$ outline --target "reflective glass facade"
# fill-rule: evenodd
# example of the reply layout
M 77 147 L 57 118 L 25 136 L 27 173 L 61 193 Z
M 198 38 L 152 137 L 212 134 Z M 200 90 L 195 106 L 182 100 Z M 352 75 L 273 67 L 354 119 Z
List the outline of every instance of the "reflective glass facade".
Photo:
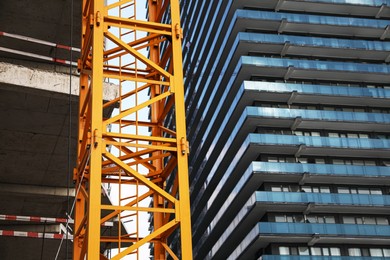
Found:
M 191 1 L 182 0 L 183 49 L 188 135 L 191 151 L 189 156 L 194 259 L 346 259 L 384 259 L 390 255 L 390 0 L 262 0 Z

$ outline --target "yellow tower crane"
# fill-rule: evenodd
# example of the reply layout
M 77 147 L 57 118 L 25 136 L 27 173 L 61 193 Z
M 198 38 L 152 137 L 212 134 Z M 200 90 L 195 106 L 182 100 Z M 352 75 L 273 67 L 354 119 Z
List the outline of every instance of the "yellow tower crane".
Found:
M 80 75 L 79 135 L 78 144 L 78 159 L 74 174 L 76 189 L 73 259 L 120 259 L 131 254 L 140 260 L 139 248 L 149 243 L 153 249 L 154 259 L 192 259 L 192 254 L 187 155 L 189 151 L 186 134 L 181 45 L 182 32 L 180 24 L 179 0 L 146 0 L 147 21 L 137 20 L 137 0 L 131 0 L 92 0 L 82 0 L 82 28 L 81 57 L 78 64 Z M 150 233 L 142 234 L 143 218 L 139 216 L 145 212 L 150 213 L 151 227 Z M 118 92 L 117 98 L 110 100 L 104 100 L 104 93 L 108 88 Z M 104 198 L 110 189 L 112 202 Z M 172 249 L 172 244 L 178 244 L 178 248 Z M 114 116 L 108 116 L 114 109 Z M 108 249 L 118 247 L 118 251 Z

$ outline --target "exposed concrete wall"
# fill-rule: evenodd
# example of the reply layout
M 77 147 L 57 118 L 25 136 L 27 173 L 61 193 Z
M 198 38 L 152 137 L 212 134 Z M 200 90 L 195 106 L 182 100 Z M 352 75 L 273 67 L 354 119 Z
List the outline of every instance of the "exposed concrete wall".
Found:
M 75 195 L 75 189 L 73 188 L 69 189 L 62 187 L 36 186 L 38 185 L 24 185 L 16 184 L 4 183 L 0 183 L 0 193 L 5 193 L 10 194 L 8 193 L 17 194 L 22 194 L 32 196 L 36 195 L 47 196 L 65 197 L 69 196 L 74 197 Z
M 70 79 L 69 74 L 42 70 L 4 62 L 0 62 L 0 86 L 29 88 L 36 90 L 50 91 L 51 93 L 68 94 L 69 92 Z M 111 100 L 118 96 L 118 91 L 116 85 L 109 83 L 105 83 L 103 96 L 105 100 Z M 73 75 L 71 93 L 76 96 L 79 94 L 79 77 Z

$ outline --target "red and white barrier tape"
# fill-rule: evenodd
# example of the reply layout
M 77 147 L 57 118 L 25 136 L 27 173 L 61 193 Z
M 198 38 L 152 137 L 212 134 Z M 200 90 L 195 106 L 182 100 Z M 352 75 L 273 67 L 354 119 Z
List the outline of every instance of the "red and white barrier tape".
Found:
M 59 59 L 41 55 L 35 54 L 17 50 L 7 48 L 3 47 L 0 47 L 0 51 L 16 54 L 24 56 L 36 58 L 38 59 L 50 61 L 62 64 L 66 64 L 68 65 L 72 64 L 73 66 L 77 66 L 77 62 L 72 62 L 65 60 Z
M 3 32 L 0 31 L 0 36 L 4 36 L 6 37 L 13 38 L 21 40 L 35 43 L 49 46 L 61 49 L 70 50 L 78 52 L 82 51 L 78 48 L 68 46 L 54 43 L 30 37 L 14 34 Z
M 66 223 L 67 221 L 67 219 L 63 218 L 50 218 L 44 217 L 26 216 L 7 215 L 0 215 L 0 220 L 19 221 L 31 222 L 35 222 L 58 223 Z M 73 220 L 68 221 L 71 222 L 73 222 Z
M 27 216 L 7 215 L 0 215 L 0 220 L 13 221 L 35 222 L 44 223 L 66 223 L 68 219 L 64 218 L 49 218 L 45 217 Z M 114 225 L 113 222 L 106 222 L 101 225 L 103 226 L 112 226 Z M 69 219 L 69 224 L 73 224 L 74 222 L 74 220 L 73 219 Z
M 32 232 L 19 231 L 7 230 L 0 230 L 0 236 L 17 237 L 37 238 L 54 239 L 62 239 L 67 237 L 69 239 L 73 239 L 73 236 L 71 235 L 66 236 L 65 234 L 48 233 Z

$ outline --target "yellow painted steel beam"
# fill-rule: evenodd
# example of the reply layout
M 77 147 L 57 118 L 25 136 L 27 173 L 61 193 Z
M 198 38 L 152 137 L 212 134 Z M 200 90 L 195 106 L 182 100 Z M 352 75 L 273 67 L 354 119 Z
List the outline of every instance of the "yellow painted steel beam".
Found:
M 174 74 L 173 81 L 175 86 L 178 86 L 175 90 L 175 108 L 177 140 L 177 146 L 182 148 L 180 152 L 177 153 L 177 166 L 179 189 L 179 196 L 180 200 L 179 202 L 181 210 L 179 213 L 180 222 L 180 230 L 181 234 L 180 238 L 181 242 L 181 249 L 182 259 L 192 259 L 192 238 L 191 234 L 190 197 L 189 187 L 188 170 L 188 149 L 186 149 L 182 146 L 187 144 L 186 135 L 185 105 L 184 96 L 182 60 L 182 50 L 181 45 L 182 35 L 180 23 L 180 10 L 179 1 L 170 0 L 172 31 L 175 35 L 172 39 L 172 61 Z
M 135 243 L 131 246 L 112 258 L 114 260 L 120 259 L 122 258 L 134 250 L 138 248 L 144 244 L 150 241 L 158 236 L 162 234 L 166 231 L 170 229 L 178 224 L 175 220 L 170 221 L 170 222 L 156 230 L 152 233 L 146 237 Z
M 172 35 L 171 28 L 169 25 L 158 23 L 140 21 L 127 19 L 125 18 L 121 18 L 109 16 L 107 16 L 106 18 L 105 16 L 105 21 L 106 25 L 111 26 L 116 26 L 120 25 L 120 27 L 128 29 L 135 29 L 148 32 L 153 33 L 160 35 Z
M 115 122 L 126 117 L 127 116 L 132 114 L 142 109 L 143 108 L 147 107 L 171 95 L 173 93 L 167 92 L 164 93 L 148 100 L 144 102 L 143 103 L 126 110 L 118 115 L 104 121 L 104 123 L 107 127 L 107 125 Z
M 110 141 L 106 141 L 105 144 L 110 145 L 116 145 L 132 147 L 139 148 L 143 148 L 152 149 L 155 151 L 159 150 L 160 151 L 168 151 L 177 152 L 178 150 L 179 149 L 175 146 L 170 146 L 170 144 L 166 145 L 163 144 L 159 145 L 155 145 L 141 144 L 125 142 Z
M 176 139 L 172 138 L 159 137 L 153 136 L 138 135 L 130 134 L 125 134 L 117 133 L 107 132 L 103 134 L 104 137 L 119 138 L 121 138 L 127 140 L 127 139 L 134 140 L 139 140 L 155 142 L 161 142 L 172 143 L 176 142 Z
M 141 260 L 140 247 L 148 243 L 152 244 L 154 259 L 192 259 L 192 242 L 187 158 L 189 150 L 186 134 L 181 45 L 182 34 L 180 25 L 179 0 L 147 0 L 148 20 L 144 21 L 137 18 L 137 0 L 111 0 L 107 6 L 104 0 L 82 0 L 82 51 L 78 66 L 80 73 L 80 92 L 78 157 L 74 177 L 77 190 L 74 216 L 75 220 L 73 253 L 73 259 L 120 259 L 130 254 Z M 154 222 L 150 234 L 141 234 L 140 227 L 143 221 L 140 214 L 146 212 L 150 213 Z M 103 100 L 103 84 L 107 80 L 115 85 L 118 96 L 110 100 Z M 103 234 L 101 224 L 111 220 L 116 224 L 111 228 L 109 236 Z M 181 248 L 177 252 L 171 248 L 170 241 L 177 236 L 181 239 L 176 244 Z M 115 190 L 112 204 L 103 199 L 111 188 Z M 108 110 L 115 108 L 114 116 L 107 118 L 102 117 Z M 108 245 L 115 245 L 119 250 L 115 252 L 107 251 Z M 126 229 L 122 226 L 129 221 Z M 165 125 L 166 121 L 174 124 Z
M 121 211 L 137 211 L 152 212 L 169 213 L 173 213 L 176 211 L 173 209 L 165 208 L 155 208 L 147 207 L 149 208 L 143 207 L 137 207 L 123 206 L 119 206 L 105 205 L 101 207 L 103 208 L 101 209 L 111 210 L 115 210 L 119 209 Z

